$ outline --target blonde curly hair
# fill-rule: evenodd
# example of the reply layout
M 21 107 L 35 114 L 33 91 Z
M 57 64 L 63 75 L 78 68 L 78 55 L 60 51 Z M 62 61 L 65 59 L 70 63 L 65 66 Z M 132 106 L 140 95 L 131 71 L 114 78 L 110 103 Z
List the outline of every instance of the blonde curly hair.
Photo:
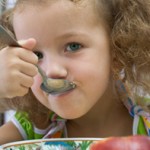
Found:
M 150 94 L 150 0 L 90 0 L 94 7 L 100 19 L 103 14 L 103 19 L 104 19 L 109 30 L 110 36 L 111 45 L 112 65 L 113 76 L 114 80 L 121 80 L 127 85 L 128 91 L 132 96 L 133 98 L 137 97 L 137 92 L 140 88 L 144 94 Z M 44 106 L 38 102 L 30 90 L 28 94 L 23 97 L 19 97 L 9 100 L 7 98 L 7 104 L 8 108 L 13 108 L 18 110 L 30 112 L 29 113 L 31 117 L 36 118 L 34 116 L 39 114 L 39 115 L 43 116 L 43 114 L 49 114 L 49 110 Z M 11 25 L 11 20 L 13 12 L 19 9 L 21 10 L 26 5 L 33 3 L 39 5 L 39 3 L 46 4 L 50 2 L 49 0 L 18 0 L 14 9 L 9 12 L 6 20 L 6 17 L 2 17 L 1 24 L 8 28 L 14 35 L 13 29 Z M 149 104 L 142 104 L 142 95 L 139 100 L 138 96 L 138 103 L 144 107 L 145 109 L 149 111 Z M 69 0 L 75 3 L 80 5 L 81 2 L 87 0 Z M 123 71 L 123 76 L 121 79 L 120 74 Z M 32 109 L 35 107 L 36 111 Z M 131 93 L 132 90 L 136 91 Z

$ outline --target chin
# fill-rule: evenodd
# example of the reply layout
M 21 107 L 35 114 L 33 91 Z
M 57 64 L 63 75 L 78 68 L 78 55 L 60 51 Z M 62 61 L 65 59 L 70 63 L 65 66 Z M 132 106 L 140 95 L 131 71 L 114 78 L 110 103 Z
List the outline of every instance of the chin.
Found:
M 69 111 L 67 112 L 63 112 L 65 111 L 61 112 L 55 112 L 56 114 L 62 118 L 72 120 L 72 119 L 76 119 L 82 117 L 84 115 L 86 114 L 84 113 L 79 113 L 78 111 L 72 112 L 74 111 L 70 112 Z

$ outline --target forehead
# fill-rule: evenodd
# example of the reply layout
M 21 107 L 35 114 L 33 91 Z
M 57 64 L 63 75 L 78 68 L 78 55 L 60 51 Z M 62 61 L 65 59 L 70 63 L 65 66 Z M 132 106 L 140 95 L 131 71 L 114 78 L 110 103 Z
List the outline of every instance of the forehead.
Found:
M 77 6 L 78 8 L 81 7 L 90 6 L 94 6 L 93 4 L 97 1 L 95 0 L 31 0 L 33 1 L 27 0 L 18 0 L 16 4 L 15 8 L 19 10 L 26 8 L 24 7 L 36 6 L 34 7 L 39 9 L 46 6 L 51 6 L 57 3 L 58 4 L 70 6 L 67 4 L 73 4 Z
M 98 7 L 97 6 L 97 0 L 31 0 L 33 1 L 27 0 L 18 0 L 18 2 L 14 10 L 15 10 L 15 13 L 18 13 L 27 12 L 27 11 L 32 9 L 32 11 L 37 11 L 38 15 L 42 11 L 47 7 L 49 7 L 49 9 L 53 9 L 54 10 L 58 9 L 58 10 L 62 9 L 66 11 L 66 15 L 69 14 L 76 13 L 77 15 L 79 11 L 81 16 L 86 14 L 88 18 L 89 15 L 93 17 L 94 20 L 94 17 L 99 16 L 95 19 L 97 20 L 101 14 L 101 18 L 102 16 L 103 9 L 100 14 L 100 11 L 103 7 L 100 8 L 99 2 Z
M 50 22 L 55 20 L 51 20 L 53 19 L 57 20 L 58 23 L 62 23 L 62 22 L 67 25 L 69 21 L 70 22 L 74 23 L 75 21 L 76 23 L 79 22 L 79 23 L 84 21 L 84 22 L 88 21 L 89 26 L 90 24 L 92 25 L 99 22 L 100 18 L 102 22 L 102 16 L 100 17 L 94 8 L 94 6 L 92 2 L 92 0 L 86 1 L 88 0 L 83 0 L 79 3 L 76 3 L 69 0 L 53 0 L 48 2 L 45 0 L 46 2 L 45 4 L 44 1 L 41 5 L 38 3 L 31 1 L 33 2 L 27 2 L 27 1 L 21 4 L 20 2 L 20 8 L 18 4 L 18 7 L 14 13 L 14 22 L 17 22 L 24 19 L 24 23 L 32 23 L 28 21 L 33 21 L 32 19 L 36 20 L 41 19 L 41 21 L 44 20 L 50 21 Z M 57 19 L 56 17 L 57 15 Z
M 18 40 L 21 39 L 27 39 L 31 37 L 36 39 L 37 41 L 41 41 L 45 39 L 48 39 L 52 41 L 52 39 L 56 39 L 56 37 L 60 37 L 62 35 L 69 33 L 74 33 L 79 32 L 77 33 L 90 32 L 94 32 L 95 31 L 90 31 L 95 29 L 98 30 L 104 30 L 108 33 L 109 31 L 106 25 L 105 20 L 104 22 L 102 18 L 99 14 L 99 18 L 98 18 L 94 8 L 91 4 L 90 6 L 91 0 L 90 2 L 86 0 L 82 3 L 78 4 L 72 2 L 68 0 L 56 0 L 55 2 L 41 5 L 35 4 L 37 5 L 27 5 L 27 4 L 21 9 L 16 10 L 14 14 L 13 23 L 15 33 Z M 40 38 L 39 35 L 43 35 Z

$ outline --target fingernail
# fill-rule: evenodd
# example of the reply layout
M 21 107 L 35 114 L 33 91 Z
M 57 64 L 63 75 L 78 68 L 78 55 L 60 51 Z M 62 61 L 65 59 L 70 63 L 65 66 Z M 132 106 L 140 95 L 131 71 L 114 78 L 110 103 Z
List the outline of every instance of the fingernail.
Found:
M 20 40 L 17 42 L 21 45 L 25 44 L 27 40 Z

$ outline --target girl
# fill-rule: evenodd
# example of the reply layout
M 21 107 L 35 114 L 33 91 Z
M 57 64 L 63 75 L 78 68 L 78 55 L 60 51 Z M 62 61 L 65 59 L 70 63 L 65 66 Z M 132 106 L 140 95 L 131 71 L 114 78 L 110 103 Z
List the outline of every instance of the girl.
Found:
M 148 96 L 150 87 L 150 80 L 149 76 L 150 68 L 150 55 L 149 51 L 150 43 L 150 0 L 59 0 L 55 1 L 49 0 L 18 0 L 14 8 L 7 19 L 8 23 L 12 25 L 15 36 L 22 48 L 14 47 L 5 47 L 0 50 L 0 67 L 2 71 L 0 77 L 4 84 L 0 86 L 1 110 L 14 108 L 17 112 L 10 122 L 0 128 L 0 144 L 4 143 L 21 140 L 60 137 L 98 137 L 121 136 L 136 134 L 143 134 L 150 135 L 149 130 L 150 125 L 149 106 L 149 100 Z M 48 94 L 40 89 L 42 80 L 35 65 L 38 64 L 45 72 L 48 77 L 56 79 L 66 79 L 75 83 L 77 87 L 70 91 L 54 95 Z

